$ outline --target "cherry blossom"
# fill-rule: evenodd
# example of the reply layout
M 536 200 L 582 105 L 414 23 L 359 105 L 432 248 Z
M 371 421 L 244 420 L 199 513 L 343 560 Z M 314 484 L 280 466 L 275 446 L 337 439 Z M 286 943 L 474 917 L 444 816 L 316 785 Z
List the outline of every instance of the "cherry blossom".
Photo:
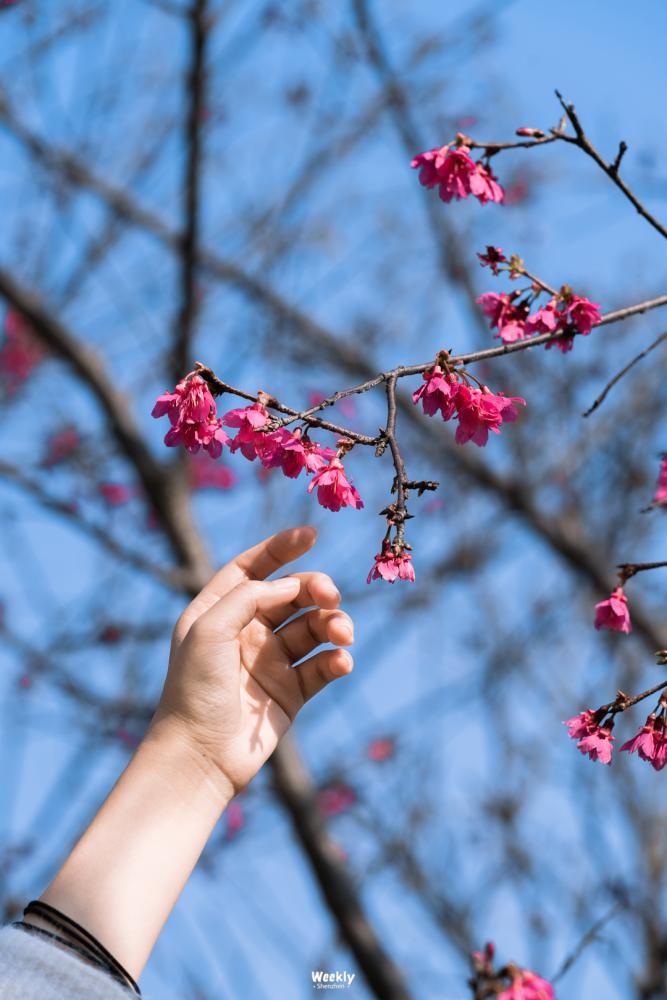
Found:
M 482 266 L 489 266 L 494 275 L 498 277 L 499 271 L 499 264 L 508 261 L 501 248 L 488 245 L 484 254 L 478 252 L 477 255 Z
M 110 507 L 116 507 L 124 505 L 132 499 L 136 492 L 133 488 L 120 484 L 109 482 L 102 482 L 98 488 L 98 492 Z
M 454 374 L 446 374 L 440 366 L 436 364 L 432 370 L 422 373 L 423 383 L 412 395 L 413 402 L 416 404 L 421 401 L 425 415 L 433 416 L 439 410 L 444 420 L 450 419 L 456 411 L 456 398 L 459 388 L 459 383 Z
M 596 612 L 594 624 L 596 629 L 606 629 L 627 633 L 632 632 L 632 626 L 626 598 L 623 587 L 619 586 L 612 593 L 609 598 L 596 604 L 595 608 Z
M 479 389 L 465 385 L 461 385 L 457 394 L 456 403 L 459 424 L 456 431 L 455 440 L 459 445 L 471 440 L 480 447 L 485 446 L 488 440 L 488 431 L 499 433 L 502 422 L 513 422 L 518 416 L 515 404 L 525 405 L 525 400 L 519 397 L 506 397 L 502 394 L 493 394 L 486 387 Z
M 51 468 L 67 460 L 78 450 L 81 444 L 81 437 L 79 431 L 74 426 L 67 426 L 52 434 L 48 439 L 44 456 L 40 464 L 44 468 Z
M 612 744 L 615 738 L 612 734 L 611 725 L 606 726 L 596 726 L 590 730 L 588 734 L 579 739 L 577 747 L 583 755 L 587 754 L 591 760 L 610 765 L 612 757 Z
M 566 320 L 562 312 L 557 311 L 557 301 L 552 298 L 546 305 L 540 308 L 534 313 L 528 316 L 525 322 L 525 330 L 528 335 L 549 333 L 553 333 L 560 329 L 563 329 Z
M 172 425 L 163 440 L 168 447 L 174 447 L 182 443 L 190 453 L 197 453 L 202 446 L 212 458 L 218 458 L 224 445 L 229 443 L 229 437 L 223 429 L 220 420 L 216 418 L 216 405 L 207 383 L 201 376 L 191 373 L 178 384 L 173 392 L 166 392 L 159 397 L 152 411 L 152 416 L 156 418 L 167 415 Z
M 491 328 L 498 327 L 498 335 L 506 344 L 522 339 L 526 336 L 525 322 L 529 307 L 524 303 L 515 305 L 515 299 L 519 296 L 518 292 L 498 294 L 490 292 L 485 293 L 476 300 L 490 320 Z
M 371 741 L 367 748 L 367 758 L 375 763 L 381 763 L 395 756 L 396 748 L 395 740 L 391 737 L 380 737 Z
M 384 540 L 381 553 L 375 554 L 375 561 L 367 577 L 368 585 L 375 579 L 382 579 L 390 583 L 394 583 L 398 579 L 415 582 L 415 575 L 411 555 L 404 550 L 395 550 L 390 541 Z
M 520 970 L 513 974 L 513 981 L 510 987 L 498 994 L 497 1000 L 554 1000 L 554 988 L 547 980 L 528 970 Z
M 583 712 L 562 723 L 568 727 L 568 735 L 573 739 L 579 739 L 593 731 L 597 728 L 596 712 L 591 709 L 588 709 Z
M 319 809 L 326 818 L 331 818 L 347 812 L 357 801 L 357 794 L 353 788 L 341 780 L 335 780 L 320 788 L 317 797 Z
M 244 457 L 251 461 L 260 455 L 267 445 L 265 432 L 260 430 L 270 422 L 270 414 L 264 405 L 258 401 L 248 406 L 229 411 L 221 417 L 223 425 L 238 429 L 237 435 L 230 440 L 230 447 L 233 453 L 240 449 Z
M 200 454 L 192 457 L 189 468 L 191 488 L 196 491 L 212 488 L 226 490 L 231 488 L 238 480 L 236 474 L 224 464 L 212 462 Z
M 584 297 L 573 294 L 565 298 L 564 310 L 569 320 L 581 335 L 589 335 L 593 326 L 600 322 L 601 316 L 598 303 L 594 303 Z
M 316 472 L 308 486 L 309 493 L 316 489 L 318 502 L 327 509 L 334 511 L 338 511 L 346 505 L 360 510 L 364 505 L 356 489 L 347 478 L 342 463 L 338 457 L 334 457 L 328 463 Z
M 656 487 L 656 491 L 653 500 L 653 504 L 656 505 L 667 506 L 667 457 L 662 459 Z
M 659 752 L 665 742 L 663 736 L 663 721 L 657 719 L 654 712 L 648 716 L 644 725 L 636 736 L 622 745 L 619 751 L 632 753 L 637 752 L 640 758 L 656 766 L 656 761 Z M 662 769 L 663 764 L 659 767 L 655 769 Z
M 453 198 L 462 199 L 472 194 L 483 204 L 490 201 L 503 202 L 504 192 L 489 168 L 472 160 L 469 150 L 464 145 L 454 149 L 449 144 L 438 149 L 434 149 L 418 154 L 411 162 L 411 167 L 420 171 L 419 176 L 420 183 L 429 188 L 439 187 L 439 197 L 448 204 Z
M 9 308 L 5 314 L 4 325 L 4 340 L 0 348 L 0 373 L 8 391 L 11 395 L 25 382 L 42 361 L 45 355 L 45 350 L 35 338 L 30 325 L 26 318 L 17 309 Z

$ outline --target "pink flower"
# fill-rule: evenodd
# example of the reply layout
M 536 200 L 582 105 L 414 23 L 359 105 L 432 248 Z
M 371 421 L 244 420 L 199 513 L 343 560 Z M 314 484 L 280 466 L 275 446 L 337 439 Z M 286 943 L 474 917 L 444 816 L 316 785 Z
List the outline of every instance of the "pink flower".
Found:
M 373 740 L 367 747 L 367 757 L 374 762 L 383 762 L 391 758 L 395 755 L 396 749 L 395 740 L 390 737 L 381 737 Z
M 455 440 L 459 445 L 471 440 L 480 447 L 487 445 L 489 430 L 499 434 L 502 422 L 513 422 L 518 417 L 514 404 L 525 405 L 525 400 L 519 397 L 506 397 L 502 394 L 495 395 L 485 388 L 482 390 L 464 385 L 460 385 L 456 400 L 459 424 L 456 431 Z
M 526 335 L 525 326 L 525 321 L 528 309 L 527 304 L 515 305 L 514 301 L 520 293 L 514 292 L 510 294 L 485 293 L 476 300 L 489 319 L 491 328 L 498 327 L 499 331 L 497 335 L 507 344 L 521 339 Z
M 338 457 L 334 457 L 314 475 L 308 486 L 309 493 L 317 487 L 317 498 L 319 503 L 328 510 L 338 511 L 345 506 L 350 506 L 359 509 L 363 508 L 363 503 L 356 489 L 346 477 L 342 463 Z
M 434 149 L 416 155 L 411 162 L 410 166 L 414 169 L 420 169 L 419 182 L 424 186 L 431 189 L 440 184 L 440 172 L 437 163 L 442 164 L 447 146 L 440 149 Z
M 104 482 L 99 485 L 98 490 L 99 493 L 110 507 L 117 507 L 126 504 L 133 496 L 136 492 L 132 488 L 116 483 Z
M 415 156 L 411 162 L 411 167 L 420 171 L 419 179 L 421 184 L 429 188 L 439 187 L 439 197 L 448 204 L 453 198 L 460 199 L 473 195 L 484 205 L 489 201 L 503 202 L 504 193 L 491 171 L 481 164 L 473 161 L 467 148 L 463 146 L 456 148 L 446 145 L 438 149 L 433 149 Z
M 367 584 L 376 579 L 382 579 L 390 583 L 394 583 L 398 579 L 415 582 L 415 575 L 411 555 L 404 550 L 396 551 L 387 539 L 383 544 L 381 553 L 375 555 L 375 561 L 367 577 Z
M 636 736 L 622 745 L 619 751 L 632 753 L 637 752 L 640 758 L 646 761 L 653 762 L 657 755 L 661 744 L 661 730 L 656 729 L 657 716 L 653 713 L 648 716 L 644 725 Z
M 235 437 L 231 439 L 230 447 L 233 453 L 240 449 L 245 458 L 251 461 L 261 454 L 266 445 L 266 434 L 260 430 L 269 423 L 270 416 L 265 406 L 258 401 L 248 406 L 232 410 L 222 416 L 222 423 L 226 426 L 238 428 L 238 432 Z
M 497 1000 L 554 1000 L 554 989 L 550 983 L 536 974 L 527 970 L 522 970 L 514 975 L 512 986 L 498 994 Z
M 545 137 L 545 133 L 540 129 L 528 127 L 520 127 L 515 130 L 515 135 L 525 137 L 541 138 Z
M 606 629 L 627 633 L 631 633 L 632 627 L 626 597 L 622 586 L 618 586 L 608 599 L 600 602 L 595 606 L 596 612 L 594 625 L 597 630 Z
M 496 277 L 499 273 L 499 264 L 507 260 L 501 248 L 487 245 L 485 254 L 477 253 L 479 259 L 482 266 L 489 266 L 492 272 Z
M 611 726 L 596 727 L 578 741 L 577 747 L 583 755 L 588 754 L 589 758 L 594 761 L 599 761 L 610 766 L 612 755 L 612 744 L 615 738 L 612 734 Z
M 423 383 L 412 395 L 413 402 L 417 404 L 421 399 L 424 413 L 432 417 L 439 410 L 444 420 L 450 419 L 456 411 L 456 396 L 460 385 L 453 374 L 446 374 L 439 365 L 435 365 L 432 370 L 422 373 Z
M 334 449 L 321 447 L 306 436 L 302 437 L 301 427 L 294 432 L 282 428 L 265 436 L 267 439 L 260 455 L 260 459 L 266 469 L 280 467 L 285 475 L 291 478 L 297 478 L 304 468 L 307 473 L 320 471 L 337 454 Z
M 308 473 L 318 472 L 334 458 L 337 453 L 335 449 L 320 445 L 308 439 L 304 439 L 305 459 L 305 464 Z
M 533 314 L 527 317 L 525 324 L 527 335 L 549 333 L 553 333 L 558 329 L 562 329 L 565 322 L 565 317 L 563 313 L 557 312 L 556 308 L 557 304 L 555 300 L 551 299 L 546 306 L 540 308 Z
M 5 314 L 4 327 L 4 341 L 0 349 L 0 371 L 9 393 L 13 394 L 29 377 L 42 361 L 45 355 L 45 350 L 35 338 L 29 323 L 22 313 L 10 307 Z
M 587 298 L 575 295 L 572 295 L 566 302 L 564 306 L 564 310 L 567 315 L 569 320 L 574 326 L 580 334 L 587 335 L 591 332 L 592 327 L 600 322 L 601 316 L 599 309 L 599 304 L 591 302 Z
M 567 725 L 569 737 L 573 739 L 579 739 L 587 735 L 597 729 L 596 714 L 593 710 L 588 709 L 583 712 L 567 720 L 563 724 Z
M 317 798 L 319 809 L 326 818 L 334 817 L 348 811 L 357 801 L 357 795 L 354 789 L 343 781 L 335 780 L 320 788 Z
M 667 505 L 667 456 L 662 460 L 656 490 L 653 500 L 653 505 Z
M 211 488 L 226 490 L 231 488 L 239 479 L 233 471 L 223 464 L 212 462 L 207 458 L 200 454 L 193 457 L 189 466 L 191 488 L 196 491 Z
M 216 418 L 216 405 L 207 383 L 201 376 L 191 373 L 176 386 L 175 391 L 165 393 L 158 398 L 152 412 L 152 416 L 158 418 L 167 414 L 172 426 L 165 436 L 164 441 L 168 448 L 183 444 L 190 453 L 197 453 L 202 446 L 213 459 L 219 457 L 225 444 L 229 443 L 229 437 L 223 429 L 220 420 Z
M 81 443 L 81 438 L 78 430 L 74 427 L 66 427 L 61 430 L 56 432 L 48 438 L 46 452 L 41 462 L 42 468 L 50 468 L 66 460 L 77 451 Z
M 504 192 L 491 170 L 480 163 L 476 163 L 476 172 L 470 178 L 470 189 L 472 194 L 477 197 L 481 204 L 485 204 L 490 201 L 500 203 L 504 202 Z

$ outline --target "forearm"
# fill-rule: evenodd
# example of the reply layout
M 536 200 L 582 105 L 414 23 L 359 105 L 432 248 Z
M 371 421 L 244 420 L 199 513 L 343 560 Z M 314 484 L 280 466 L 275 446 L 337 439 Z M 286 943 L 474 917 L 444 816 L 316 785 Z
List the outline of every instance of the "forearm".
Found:
M 167 721 L 152 726 L 102 806 L 41 899 L 70 916 L 95 936 L 136 979 L 140 975 L 160 932 L 195 865 L 215 825 L 233 793 L 221 773 L 207 763 Z

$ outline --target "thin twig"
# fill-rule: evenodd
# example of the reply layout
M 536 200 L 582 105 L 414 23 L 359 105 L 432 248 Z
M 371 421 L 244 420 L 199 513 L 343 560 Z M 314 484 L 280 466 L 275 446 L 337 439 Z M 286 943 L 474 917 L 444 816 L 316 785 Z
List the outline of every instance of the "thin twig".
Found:
M 596 921 L 592 925 L 572 951 L 563 961 L 555 975 L 551 977 L 550 982 L 555 985 L 570 969 L 589 945 L 594 942 L 601 929 L 624 908 L 623 903 L 617 902 L 601 917 Z
M 636 356 L 615 375 L 606 385 L 589 408 L 582 413 L 583 417 L 588 417 L 602 404 L 611 390 L 632 368 L 652 351 L 667 339 L 667 331 L 662 334 L 646 348 Z

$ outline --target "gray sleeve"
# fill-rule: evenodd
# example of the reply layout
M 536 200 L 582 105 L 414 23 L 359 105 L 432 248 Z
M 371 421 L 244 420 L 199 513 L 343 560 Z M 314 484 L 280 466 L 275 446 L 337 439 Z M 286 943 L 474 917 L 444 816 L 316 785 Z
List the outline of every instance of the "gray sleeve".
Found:
M 128 1000 L 135 995 L 117 983 L 106 973 L 97 969 L 62 946 L 41 936 L 10 926 L 0 927 L 0 1000 L 84 1000 Z

